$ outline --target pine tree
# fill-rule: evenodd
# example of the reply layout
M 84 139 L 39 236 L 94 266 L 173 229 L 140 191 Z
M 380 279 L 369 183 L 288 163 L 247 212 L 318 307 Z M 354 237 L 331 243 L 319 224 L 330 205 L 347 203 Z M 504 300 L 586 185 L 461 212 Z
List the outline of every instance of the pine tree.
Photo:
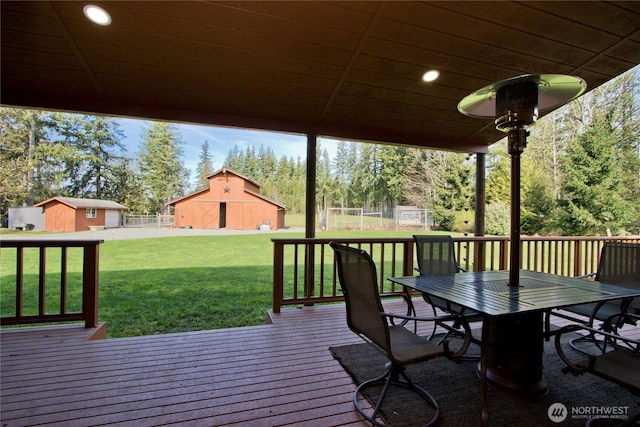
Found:
M 184 194 L 184 187 L 185 169 L 181 160 L 182 151 L 180 147 L 182 143 L 176 129 L 171 125 L 161 122 L 154 122 L 144 135 L 141 149 L 138 157 L 142 180 L 146 196 L 149 201 L 150 213 L 166 212 L 165 203 Z
M 49 176 L 43 165 L 43 146 L 49 145 L 49 132 L 55 127 L 50 113 L 39 111 L 8 108 L 0 108 L 0 173 L 0 213 L 4 214 L 9 208 L 24 205 L 30 206 L 37 201 L 43 200 L 51 196 L 55 188 L 54 183 L 48 181 Z
M 565 179 L 563 190 L 564 195 L 561 201 L 560 222 L 565 233 L 569 235 L 603 235 L 609 232 L 618 233 L 623 225 L 629 221 L 628 215 L 634 210 L 623 197 L 623 171 L 619 168 L 620 154 L 616 147 L 619 133 L 612 128 L 607 116 L 598 116 L 588 129 L 571 143 L 563 160 Z
M 196 174 L 197 180 L 196 184 L 196 188 L 201 188 L 208 187 L 209 183 L 207 177 L 213 172 L 213 160 L 212 156 L 209 151 L 209 146 L 208 141 L 205 141 L 202 145 L 200 154 L 199 158 L 199 162 L 197 165 Z
M 113 178 L 112 164 L 123 155 L 125 148 L 121 141 L 123 134 L 119 126 L 115 120 L 99 116 L 92 116 L 69 114 L 58 115 L 62 132 L 63 140 L 58 142 L 71 151 L 63 158 L 67 180 L 64 189 L 65 194 L 75 197 L 96 198 L 104 198 L 103 189 Z

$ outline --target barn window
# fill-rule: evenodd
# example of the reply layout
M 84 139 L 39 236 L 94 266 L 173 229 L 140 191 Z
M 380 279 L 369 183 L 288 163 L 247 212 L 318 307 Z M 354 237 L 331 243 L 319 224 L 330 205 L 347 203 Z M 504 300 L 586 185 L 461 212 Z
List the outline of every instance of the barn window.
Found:
M 87 209 L 86 210 L 86 218 L 95 218 L 97 217 L 96 210 L 95 208 L 89 208 Z

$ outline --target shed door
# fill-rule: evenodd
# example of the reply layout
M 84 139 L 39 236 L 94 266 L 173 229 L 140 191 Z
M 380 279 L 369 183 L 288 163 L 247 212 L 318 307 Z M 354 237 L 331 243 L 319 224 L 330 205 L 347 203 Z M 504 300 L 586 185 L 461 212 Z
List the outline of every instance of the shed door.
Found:
M 105 227 L 119 227 L 119 211 L 117 210 L 106 210 L 105 213 Z

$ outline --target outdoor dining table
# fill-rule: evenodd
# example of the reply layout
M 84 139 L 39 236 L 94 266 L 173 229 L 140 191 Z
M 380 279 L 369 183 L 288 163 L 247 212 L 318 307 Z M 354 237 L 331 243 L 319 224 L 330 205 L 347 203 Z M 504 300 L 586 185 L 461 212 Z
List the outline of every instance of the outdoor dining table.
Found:
M 509 271 L 497 271 L 456 273 L 451 275 L 390 277 L 388 280 L 430 295 L 436 296 L 476 311 L 483 315 L 483 322 L 481 343 L 483 356 L 479 366 L 481 374 L 484 363 L 485 374 L 481 377 L 491 383 L 522 395 L 540 395 L 546 393 L 548 388 L 543 372 L 542 360 L 545 332 L 543 315 L 550 310 L 569 305 L 640 296 L 640 290 L 611 285 L 604 283 L 527 270 L 519 270 L 519 282 L 517 286 L 509 286 Z

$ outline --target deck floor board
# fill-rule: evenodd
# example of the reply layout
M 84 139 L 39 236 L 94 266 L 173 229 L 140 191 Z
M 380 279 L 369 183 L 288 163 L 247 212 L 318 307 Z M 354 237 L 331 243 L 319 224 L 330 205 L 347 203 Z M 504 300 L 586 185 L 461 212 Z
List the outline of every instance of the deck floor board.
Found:
M 77 325 L 1 330 L 0 389 L 2 426 L 85 426 L 112 425 L 134 427 L 168 425 L 193 426 L 241 425 L 261 426 L 286 425 L 325 426 L 329 425 L 366 426 L 352 406 L 352 395 L 355 387 L 351 379 L 329 352 L 329 347 L 363 342 L 346 327 L 343 304 L 284 309 L 281 314 L 271 314 L 272 324 L 249 327 L 103 340 L 87 340 L 90 333 Z M 420 315 L 429 315 L 424 304 L 416 304 L 422 311 Z M 387 302 L 393 311 L 399 302 Z

